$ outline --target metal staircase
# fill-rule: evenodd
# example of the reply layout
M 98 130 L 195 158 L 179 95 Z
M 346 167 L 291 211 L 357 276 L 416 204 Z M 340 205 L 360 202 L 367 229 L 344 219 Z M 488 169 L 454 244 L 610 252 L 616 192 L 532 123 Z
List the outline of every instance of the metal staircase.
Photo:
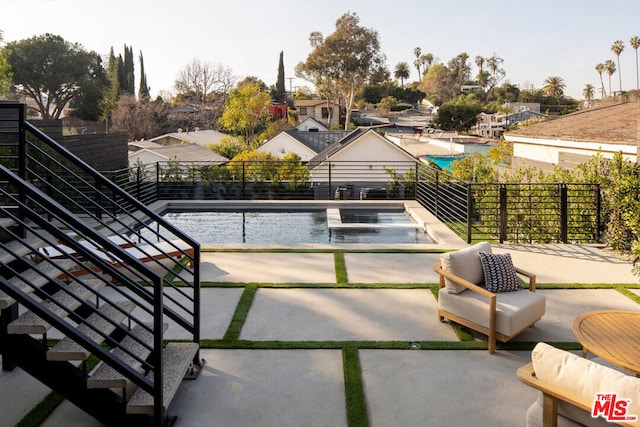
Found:
M 199 244 L 166 221 L 101 174 L 65 149 L 24 119 L 24 104 L 0 102 L 0 352 L 3 370 L 21 368 L 103 423 L 109 425 L 167 425 L 172 422 L 166 411 L 183 378 L 199 372 L 200 306 Z M 169 325 L 186 330 L 191 338 L 188 342 L 164 344 L 163 334 Z

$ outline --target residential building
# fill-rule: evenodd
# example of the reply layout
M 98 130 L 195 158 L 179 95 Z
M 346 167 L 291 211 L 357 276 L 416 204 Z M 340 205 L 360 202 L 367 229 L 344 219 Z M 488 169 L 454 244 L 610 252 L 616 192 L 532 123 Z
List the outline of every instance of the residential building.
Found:
M 298 114 L 299 121 L 302 122 L 308 118 L 312 118 L 324 124 L 329 128 L 332 126 L 339 124 L 340 116 L 340 106 L 339 102 L 334 100 L 330 101 L 317 99 L 312 100 L 298 100 L 294 101 L 294 107 Z
M 182 162 L 207 162 L 224 163 L 230 160 L 218 154 L 197 144 L 191 143 L 176 145 L 168 145 L 164 146 L 154 142 L 148 141 L 134 141 L 129 143 L 129 153 L 128 158 L 130 167 L 140 163 L 144 165 L 153 164 L 159 162 L 165 162 L 175 160 Z
M 179 131 L 174 133 L 170 133 L 162 135 L 149 139 L 149 141 L 157 143 L 164 146 L 190 143 L 199 145 L 206 148 L 209 145 L 219 143 L 221 138 L 227 135 L 214 130 L 199 130 L 197 129 L 193 131 Z
M 638 161 L 639 152 L 638 141 L 639 137 L 640 101 L 618 104 L 609 104 L 595 107 L 505 133 L 505 140 L 513 144 L 513 162 L 532 164 L 545 169 L 552 169 L 554 165 L 567 168 L 573 168 L 578 164 L 586 161 L 594 155 L 599 154 L 606 158 L 612 158 L 615 153 L 622 153 L 623 158 L 634 162 Z

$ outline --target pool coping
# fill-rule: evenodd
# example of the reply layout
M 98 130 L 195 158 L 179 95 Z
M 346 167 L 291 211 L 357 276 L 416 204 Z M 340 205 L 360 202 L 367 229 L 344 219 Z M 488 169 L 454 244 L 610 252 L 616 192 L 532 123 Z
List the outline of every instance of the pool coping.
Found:
M 213 244 L 201 242 L 201 249 L 289 249 L 320 250 L 327 249 L 340 250 L 377 250 L 381 249 L 394 250 L 453 250 L 468 246 L 465 242 L 432 214 L 415 200 L 276 200 L 162 200 L 150 204 L 149 208 L 158 214 L 170 210 L 196 210 L 219 209 L 229 210 L 240 209 L 265 210 L 312 209 L 324 209 L 339 208 L 350 209 L 366 207 L 368 209 L 405 209 L 418 225 L 424 229 L 434 243 L 414 243 L 402 244 L 340 243 L 329 244 L 321 243 L 297 244 L 262 244 L 240 243 L 219 243 Z

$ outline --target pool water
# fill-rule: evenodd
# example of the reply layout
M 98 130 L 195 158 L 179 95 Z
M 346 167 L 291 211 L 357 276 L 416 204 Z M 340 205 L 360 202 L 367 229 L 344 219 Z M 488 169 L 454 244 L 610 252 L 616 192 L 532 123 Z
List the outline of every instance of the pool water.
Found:
M 243 243 L 276 244 L 331 243 L 386 243 L 390 244 L 411 243 L 430 243 L 428 236 L 420 229 L 406 227 L 413 221 L 402 211 L 383 211 L 379 212 L 355 209 L 341 212 L 343 226 L 339 228 L 328 228 L 326 210 L 288 212 L 282 211 L 258 211 L 236 212 L 225 211 L 213 212 L 167 212 L 162 217 L 201 243 Z M 348 228 L 348 223 L 359 224 L 358 228 Z M 396 228 L 388 224 L 402 224 L 405 226 Z M 361 223 L 369 223 L 371 227 L 363 227 Z M 376 224 L 385 224 L 387 227 L 376 227 Z

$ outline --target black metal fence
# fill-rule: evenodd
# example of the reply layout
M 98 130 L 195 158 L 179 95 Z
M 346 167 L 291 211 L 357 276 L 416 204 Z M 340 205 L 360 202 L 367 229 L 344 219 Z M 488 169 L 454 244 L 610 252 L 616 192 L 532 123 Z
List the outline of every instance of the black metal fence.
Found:
M 592 243 L 599 242 L 601 238 L 601 193 L 599 184 L 551 183 L 472 183 L 460 180 L 445 173 L 425 166 L 420 168 L 417 183 L 417 200 L 438 218 L 468 242 L 485 240 L 501 242 L 538 243 Z
M 469 243 L 482 240 L 525 243 L 572 242 L 591 243 L 600 241 L 600 187 L 594 184 L 552 183 L 473 183 L 460 180 L 448 174 L 418 162 L 324 162 L 312 165 L 291 161 L 232 161 L 225 164 L 165 162 L 136 167 L 113 173 L 112 179 L 144 203 L 160 199 L 216 200 L 324 200 L 415 199 L 461 237 Z

